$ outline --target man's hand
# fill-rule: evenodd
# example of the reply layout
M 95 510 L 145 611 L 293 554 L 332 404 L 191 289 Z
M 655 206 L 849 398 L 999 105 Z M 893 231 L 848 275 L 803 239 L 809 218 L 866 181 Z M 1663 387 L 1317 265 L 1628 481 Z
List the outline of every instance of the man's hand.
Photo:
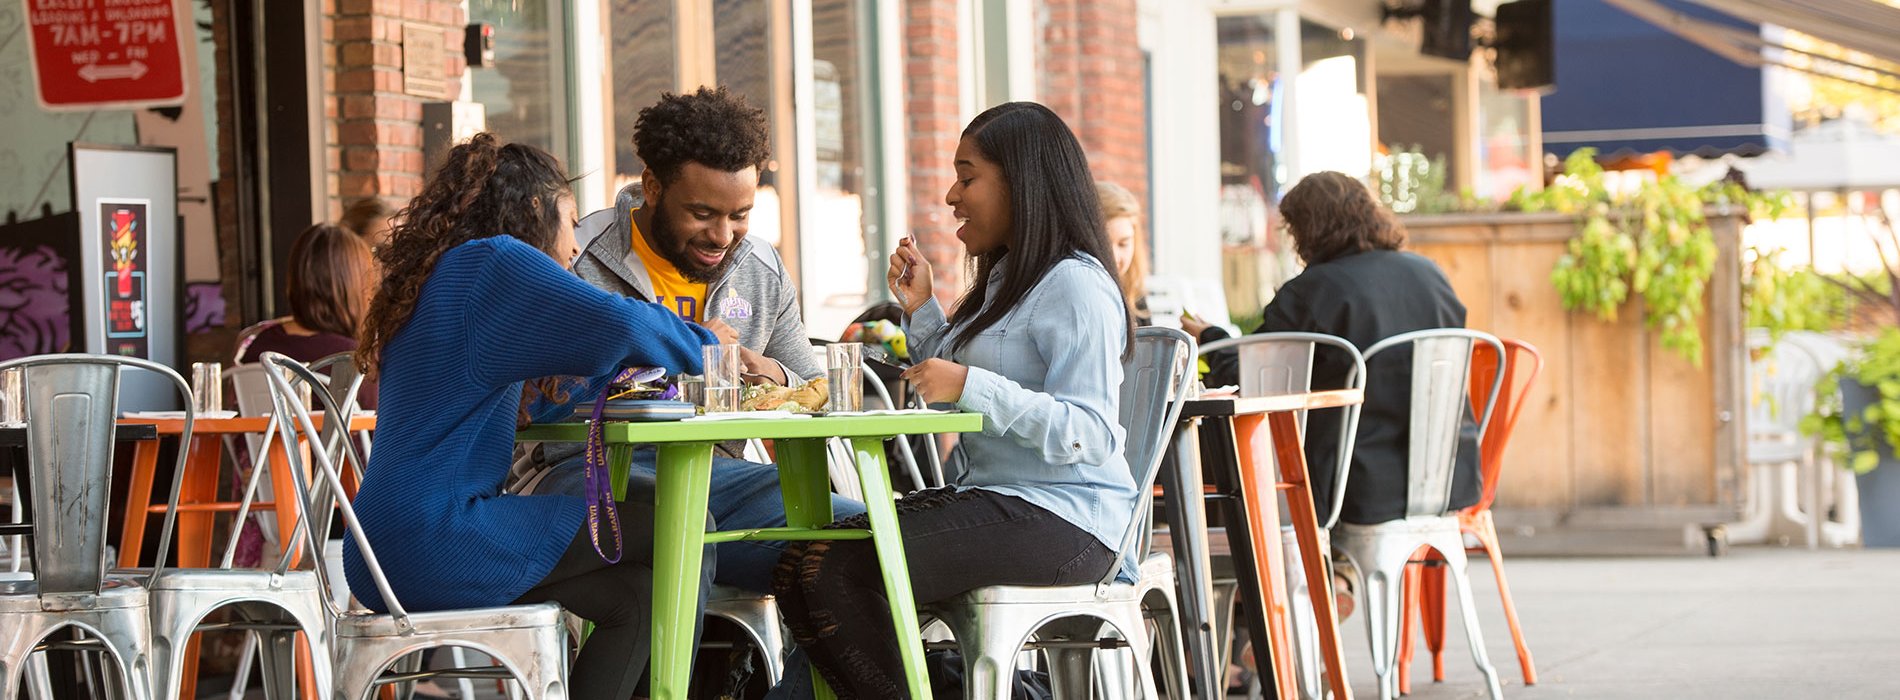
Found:
M 749 348 L 741 346 L 740 350 L 742 379 L 748 384 L 761 384 L 769 381 L 780 386 L 790 386 L 790 382 L 779 363 Z
M 716 318 L 705 320 L 701 325 L 714 333 L 722 344 L 735 344 L 739 343 L 737 331 L 723 321 Z
M 908 369 L 902 375 L 928 403 L 954 403 L 961 398 L 968 373 L 966 366 L 938 358 L 930 358 Z

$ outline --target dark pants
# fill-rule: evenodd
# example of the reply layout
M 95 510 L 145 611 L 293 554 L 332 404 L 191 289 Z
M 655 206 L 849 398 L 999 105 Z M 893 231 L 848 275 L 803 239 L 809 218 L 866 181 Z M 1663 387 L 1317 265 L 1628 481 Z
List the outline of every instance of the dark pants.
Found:
M 1065 585 L 1100 581 L 1118 561 L 1116 554 L 1087 532 L 1056 515 L 1019 498 L 976 489 L 935 489 L 915 493 L 896 502 L 914 596 L 919 605 L 941 601 L 980 587 L 995 585 Z M 774 574 L 774 592 L 793 636 L 840 698 L 907 698 L 904 672 L 874 547 L 870 540 L 796 542 L 789 546 Z M 865 515 L 838 521 L 837 527 L 866 527 Z
M 542 581 L 515 601 L 516 605 L 552 601 L 595 625 L 569 674 L 570 696 L 579 700 L 626 700 L 637 691 L 651 655 L 654 509 L 649 492 L 644 499 L 617 503 L 624 550 L 618 563 L 608 565 L 594 548 L 586 523 L 558 563 Z M 699 604 L 703 610 L 715 568 L 712 546 L 707 546 L 701 575 Z M 611 541 L 603 531 L 602 548 L 611 551 Z

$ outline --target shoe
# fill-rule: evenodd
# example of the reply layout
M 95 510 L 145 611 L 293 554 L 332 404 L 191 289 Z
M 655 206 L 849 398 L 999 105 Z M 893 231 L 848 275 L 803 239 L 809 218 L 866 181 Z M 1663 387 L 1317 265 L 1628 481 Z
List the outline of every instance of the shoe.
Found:
M 459 697 L 459 693 L 453 690 L 438 685 L 434 679 L 426 679 L 417 682 L 413 688 L 413 696 L 435 700 L 452 700 Z

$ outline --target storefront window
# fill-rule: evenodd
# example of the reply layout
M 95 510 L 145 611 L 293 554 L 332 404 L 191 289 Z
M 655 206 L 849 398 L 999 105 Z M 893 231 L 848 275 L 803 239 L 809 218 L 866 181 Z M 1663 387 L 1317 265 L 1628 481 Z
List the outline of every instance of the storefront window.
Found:
M 860 35 L 860 3 L 856 0 L 813 0 L 813 71 L 816 201 L 806 203 L 813 208 L 815 229 L 801 233 L 805 240 L 803 247 L 813 258 L 805 268 L 827 272 L 804 276 L 804 306 L 808 331 L 815 337 L 836 338 L 876 295 L 871 279 L 872 258 L 879 256 L 878 242 L 866 240 L 864 90 L 861 55 L 866 43 Z
M 1518 92 L 1498 90 L 1494 82 L 1487 80 L 1482 83 L 1480 95 L 1480 166 L 1475 173 L 1477 195 L 1498 200 L 1507 199 L 1518 187 L 1527 186 L 1533 189 L 1542 184 L 1538 155 L 1532 148 L 1529 100 L 1538 98 Z
M 638 181 L 644 167 L 634 148 L 632 138 L 640 110 L 652 105 L 663 93 L 674 89 L 676 60 L 672 29 L 672 1 L 668 0 L 618 0 L 610 4 L 611 70 L 613 129 L 611 141 L 614 174 L 613 185 L 616 192 L 624 185 Z
M 749 104 L 766 112 L 775 147 L 773 157 L 760 172 L 760 184 L 754 210 L 750 216 L 749 237 L 776 246 L 782 244 L 785 227 L 780 201 L 790 190 L 791 183 L 783 181 L 780 161 L 792 157 L 791 153 L 778 153 L 776 146 L 785 142 L 778 132 L 781 120 L 777 118 L 773 77 L 783 73 L 775 67 L 771 47 L 771 5 L 769 0 L 714 0 L 713 9 L 715 44 L 715 73 L 717 81 L 731 91 L 744 96 Z
M 485 106 L 487 129 L 508 141 L 530 144 L 555 153 L 564 153 L 565 116 L 556 110 L 566 103 L 564 81 L 554 79 L 566 72 L 557 47 L 561 24 L 558 3 L 547 0 L 470 0 L 469 22 L 490 24 L 495 30 L 495 65 L 471 70 L 473 100 Z

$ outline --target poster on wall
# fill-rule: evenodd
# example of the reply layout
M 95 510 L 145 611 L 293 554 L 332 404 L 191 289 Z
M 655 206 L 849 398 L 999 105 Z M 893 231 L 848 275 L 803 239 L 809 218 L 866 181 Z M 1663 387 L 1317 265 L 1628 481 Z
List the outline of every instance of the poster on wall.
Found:
M 151 355 L 146 293 L 148 248 L 145 241 L 149 226 L 150 200 L 100 198 L 97 207 L 104 248 L 105 330 L 105 353 L 149 359 Z
M 75 261 L 79 276 L 81 308 L 75 316 L 85 352 L 144 358 L 183 370 L 182 264 L 176 151 L 165 147 L 73 143 L 70 147 L 73 210 L 78 214 L 79 259 Z M 128 372 L 121 378 L 120 410 L 171 410 L 180 405 L 176 390 L 164 377 L 148 372 Z

